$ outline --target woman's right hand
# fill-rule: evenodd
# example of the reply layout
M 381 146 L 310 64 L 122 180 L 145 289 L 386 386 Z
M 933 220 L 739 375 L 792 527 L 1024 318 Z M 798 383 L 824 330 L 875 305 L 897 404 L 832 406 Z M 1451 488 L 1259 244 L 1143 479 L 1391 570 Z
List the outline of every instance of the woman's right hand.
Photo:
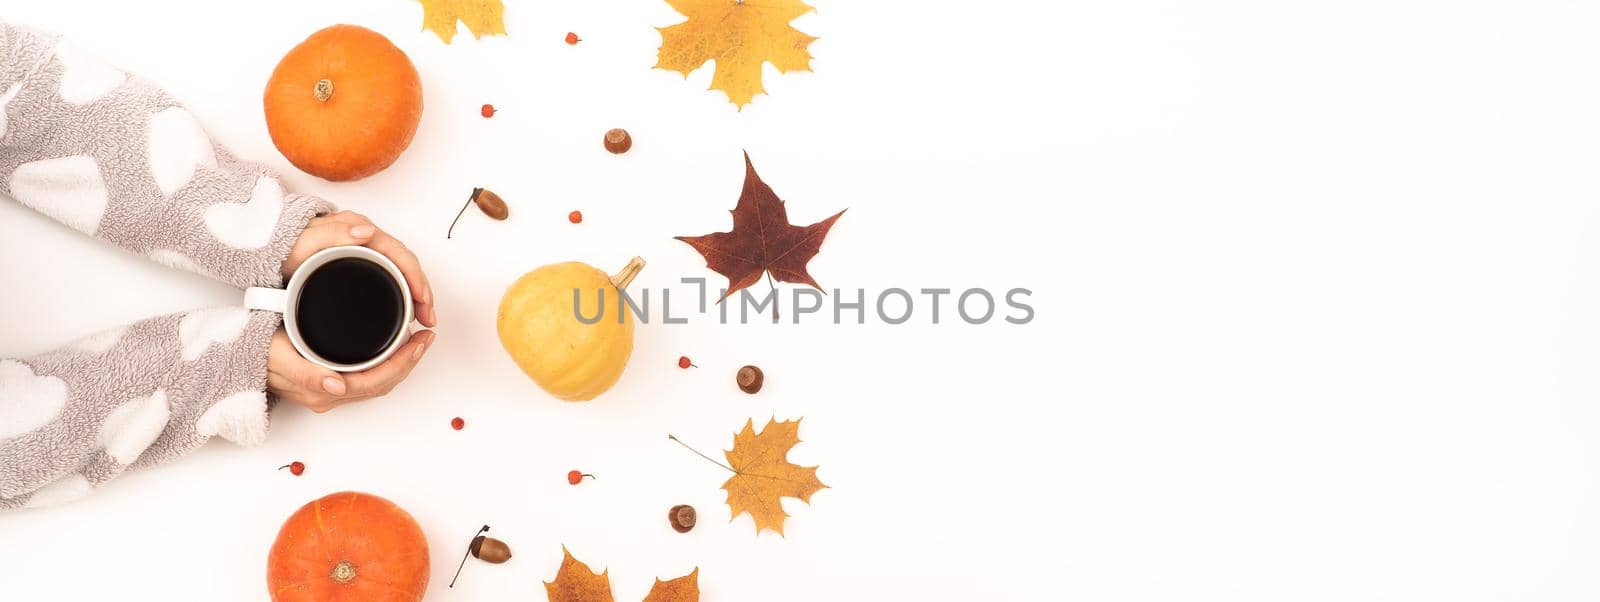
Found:
M 361 372 L 341 373 L 322 367 L 307 360 L 295 350 L 281 326 L 273 335 L 269 347 L 267 385 L 268 392 L 280 399 L 296 403 L 318 413 L 326 412 L 342 404 L 366 400 L 387 394 L 410 373 L 437 336 L 430 330 L 418 331 L 389 358 L 377 366 Z

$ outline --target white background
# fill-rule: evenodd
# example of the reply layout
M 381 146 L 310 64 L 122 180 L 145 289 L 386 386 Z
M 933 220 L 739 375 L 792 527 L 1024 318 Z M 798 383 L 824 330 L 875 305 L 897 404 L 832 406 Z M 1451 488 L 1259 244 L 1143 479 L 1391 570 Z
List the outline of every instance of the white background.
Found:
M 323 415 L 279 407 L 268 444 L 251 450 L 216 441 L 182 462 L 123 477 L 81 503 L 58 509 L 0 514 L 0 599 L 263 600 L 266 553 L 280 522 L 302 503 L 333 490 L 364 489 L 393 499 L 420 519 L 433 548 L 433 600 L 537 599 L 566 547 L 610 576 L 619 600 L 640 600 L 653 581 L 699 568 L 705 599 L 1438 600 L 1593 600 L 1600 597 L 1600 407 L 1600 283 L 1600 177 L 1600 9 L 1590 2 L 1437 0 L 983 3 L 823 1 L 795 26 L 816 36 L 812 74 L 766 75 L 764 95 L 740 112 L 708 87 L 709 66 L 687 78 L 653 68 L 660 27 L 681 20 L 662 2 L 509 2 L 506 37 L 444 44 L 420 28 L 420 7 L 406 0 L 138 3 L 12 0 L 5 18 L 64 33 L 184 99 L 218 141 L 285 172 L 288 186 L 369 214 L 420 254 L 441 306 L 438 346 L 391 397 Z M 562 404 L 541 393 L 502 354 L 492 324 L 500 292 L 520 273 L 551 261 L 582 260 L 612 270 L 637 253 L 651 262 L 635 286 L 662 287 L 709 273 L 698 254 L 670 237 L 725 230 L 740 187 L 743 148 L 802 225 L 849 207 L 810 270 L 828 288 L 1030 287 L 1038 317 L 1031 325 L 930 323 L 925 303 L 910 325 L 720 325 L 702 315 L 686 326 L 642 325 L 629 369 L 616 389 L 590 404 Z M 390 170 L 357 183 L 329 184 L 293 170 L 268 141 L 259 96 L 276 59 L 313 30 L 341 21 L 379 30 L 410 54 L 424 80 L 426 110 L 412 147 Z M 156 314 L 237 302 L 238 292 L 95 243 L 9 202 L 0 202 L 0 357 L 36 354 L 98 329 Z M 755 534 L 748 516 L 726 523 L 721 470 L 669 443 L 668 431 L 716 455 L 748 418 L 806 417 L 793 461 L 817 465 L 830 488 L 788 508 L 787 538 Z M 485 521 L 516 550 L 507 565 L 470 564 L 455 591 L 444 589 L 468 538 Z M 505 224 L 470 213 L 448 242 L 446 224 L 474 185 L 501 192 L 513 209 Z M 731 374 L 745 362 L 766 368 L 768 388 L 753 398 L 735 390 Z M 703 523 L 687 536 L 668 530 L 666 508 L 693 503 Z M 600 149 L 601 133 L 619 125 L 634 133 L 635 150 L 618 158 Z M 563 480 L 572 467 L 600 476 L 576 488 Z M 273 469 L 294 459 L 310 466 L 299 479 Z M 476 116 L 485 101 L 504 110 L 491 121 Z M 702 367 L 676 369 L 680 353 Z

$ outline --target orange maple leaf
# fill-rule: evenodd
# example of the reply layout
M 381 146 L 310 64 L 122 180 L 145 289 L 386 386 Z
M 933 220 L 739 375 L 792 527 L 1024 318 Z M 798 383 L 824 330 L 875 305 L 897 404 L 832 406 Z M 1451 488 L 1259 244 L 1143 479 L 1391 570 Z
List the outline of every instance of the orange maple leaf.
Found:
M 592 602 L 613 600 L 607 572 L 595 573 L 584 563 L 574 558 L 563 545 L 564 559 L 553 582 L 544 582 L 549 602 Z
M 697 580 L 698 568 L 696 567 L 690 574 L 663 582 L 658 578 L 643 602 L 695 602 L 699 600 L 699 592 Z
M 564 558 L 553 582 L 544 582 L 549 602 L 614 602 L 607 572 L 594 573 L 588 565 L 578 560 L 563 546 Z M 697 566 L 690 574 L 663 582 L 658 578 L 643 602 L 697 602 L 699 598 Z

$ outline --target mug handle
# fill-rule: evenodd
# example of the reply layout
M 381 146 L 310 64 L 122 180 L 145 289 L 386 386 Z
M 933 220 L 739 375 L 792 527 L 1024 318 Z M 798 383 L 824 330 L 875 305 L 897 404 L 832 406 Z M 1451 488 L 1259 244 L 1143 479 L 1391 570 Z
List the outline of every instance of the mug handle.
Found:
M 288 297 L 287 290 L 283 289 L 259 287 L 250 287 L 245 290 L 244 304 L 248 309 L 268 311 L 282 314 L 287 312 L 287 301 Z

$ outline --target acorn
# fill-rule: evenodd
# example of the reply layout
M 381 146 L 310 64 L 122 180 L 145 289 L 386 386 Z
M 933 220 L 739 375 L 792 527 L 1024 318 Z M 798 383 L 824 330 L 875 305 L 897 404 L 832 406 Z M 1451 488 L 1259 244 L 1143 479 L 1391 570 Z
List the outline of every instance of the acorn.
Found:
M 481 560 L 494 564 L 500 564 L 510 560 L 512 554 L 507 544 L 497 539 L 483 535 L 478 535 L 473 539 L 469 550 L 472 556 Z
M 736 375 L 736 383 L 740 390 L 748 394 L 754 394 L 760 391 L 763 385 L 764 379 L 764 375 L 761 369 L 752 365 L 747 365 L 739 369 Z
M 631 136 L 626 130 L 619 128 L 614 128 L 606 132 L 603 139 L 603 145 L 606 150 L 614 154 L 621 154 L 626 152 L 631 148 L 632 142 Z
M 474 188 L 471 199 L 486 216 L 498 221 L 502 221 L 508 218 L 509 214 L 508 205 L 496 194 L 486 188 Z
M 692 506 L 680 504 L 672 507 L 669 511 L 668 517 L 670 524 L 674 530 L 680 533 L 685 533 L 691 530 L 696 525 L 697 515 L 695 510 Z
M 512 555 L 508 545 L 500 540 L 484 535 L 491 528 L 485 524 L 471 541 L 468 552 L 463 558 L 457 572 L 448 587 L 452 588 L 459 576 L 468 555 L 493 564 L 500 564 L 509 560 Z
M 483 213 L 492 219 L 499 221 L 506 220 L 509 216 L 509 208 L 503 199 L 491 191 L 481 187 L 475 187 L 468 199 L 463 205 L 447 231 L 447 238 L 452 238 L 454 227 L 459 221 L 468 206 L 476 204 Z

